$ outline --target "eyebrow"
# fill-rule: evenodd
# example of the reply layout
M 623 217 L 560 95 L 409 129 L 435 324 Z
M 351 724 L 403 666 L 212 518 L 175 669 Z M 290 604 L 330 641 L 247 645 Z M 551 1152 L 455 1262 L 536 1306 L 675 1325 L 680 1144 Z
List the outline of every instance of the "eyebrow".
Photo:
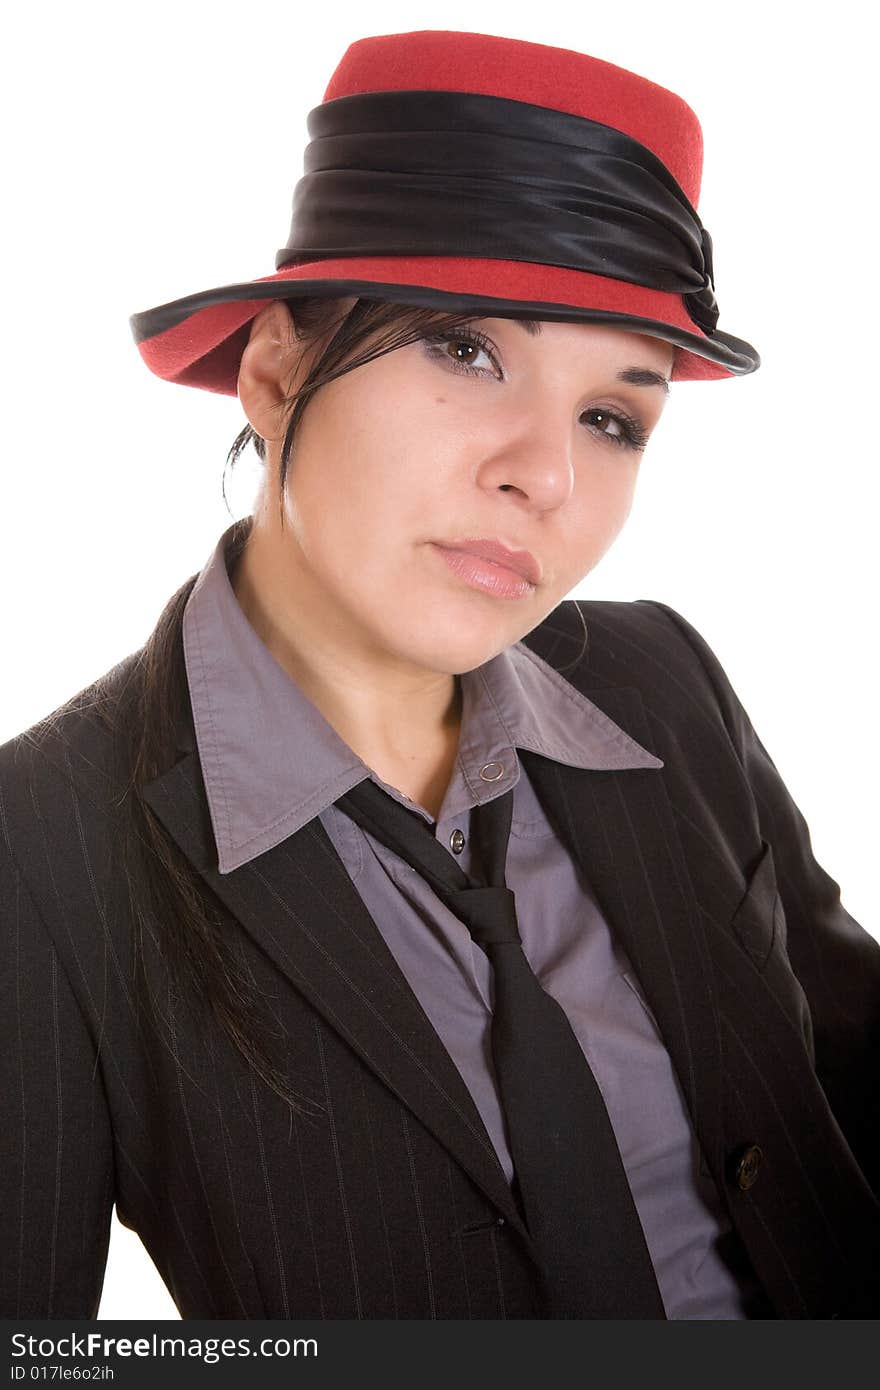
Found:
M 662 373 L 646 368 L 633 366 L 624 369 L 617 374 L 617 379 L 625 383 L 642 386 L 659 386 L 668 396 L 669 392 L 669 381 Z M 538 336 L 542 330 L 542 321 L 517 317 L 514 321 L 520 325 L 530 336 Z
M 650 369 L 639 367 L 629 367 L 618 373 L 618 380 L 631 384 L 646 386 L 660 386 L 667 395 L 669 392 L 669 381 L 662 373 Z

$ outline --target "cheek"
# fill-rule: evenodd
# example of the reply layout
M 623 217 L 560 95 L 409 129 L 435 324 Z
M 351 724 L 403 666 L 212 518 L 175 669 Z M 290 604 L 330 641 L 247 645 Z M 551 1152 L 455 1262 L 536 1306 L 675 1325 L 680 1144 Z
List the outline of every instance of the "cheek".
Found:
M 362 572 L 377 575 L 394 569 L 396 561 L 413 541 L 424 538 L 426 528 L 438 511 L 445 485 L 442 473 L 426 456 L 424 427 L 402 418 L 390 429 L 387 412 L 366 408 L 358 410 L 354 401 L 346 411 L 325 412 L 302 438 L 288 477 L 289 507 L 298 541 L 313 561 L 322 560 L 324 568 L 339 568 L 356 559 Z
M 622 530 L 631 509 L 635 488 L 636 470 L 622 464 L 618 469 L 584 475 L 569 501 L 564 520 L 564 534 L 560 548 L 567 579 L 585 574 L 598 562 Z

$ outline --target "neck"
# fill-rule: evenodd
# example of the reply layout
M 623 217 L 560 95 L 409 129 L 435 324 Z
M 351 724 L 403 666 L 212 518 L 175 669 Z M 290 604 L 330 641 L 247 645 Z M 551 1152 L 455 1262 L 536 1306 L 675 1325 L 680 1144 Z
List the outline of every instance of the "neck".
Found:
M 394 653 L 377 650 L 354 620 L 332 604 L 299 555 L 295 541 L 285 534 L 282 543 L 257 518 L 245 547 L 231 574 L 232 587 L 243 613 L 273 656 L 352 750 L 383 779 L 436 815 L 457 754 L 462 704 L 460 678 L 411 666 Z

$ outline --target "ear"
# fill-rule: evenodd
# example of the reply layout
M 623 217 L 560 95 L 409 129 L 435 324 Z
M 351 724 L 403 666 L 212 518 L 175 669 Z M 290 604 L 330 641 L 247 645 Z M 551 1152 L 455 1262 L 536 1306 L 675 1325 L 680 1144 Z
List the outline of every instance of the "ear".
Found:
M 279 439 L 283 433 L 282 404 L 292 387 L 292 379 L 298 365 L 296 357 L 297 346 L 291 313 L 284 301 L 273 301 L 260 311 L 253 321 L 248 343 L 241 358 L 238 380 L 238 394 L 246 416 L 253 429 L 265 440 Z

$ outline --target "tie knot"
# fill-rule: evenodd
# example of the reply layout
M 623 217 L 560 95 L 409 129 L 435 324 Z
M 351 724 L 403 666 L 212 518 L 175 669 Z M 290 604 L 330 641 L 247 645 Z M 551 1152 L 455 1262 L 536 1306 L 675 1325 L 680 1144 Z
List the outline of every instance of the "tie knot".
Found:
M 468 927 L 474 941 L 484 949 L 489 945 L 507 943 L 521 943 L 517 922 L 514 892 L 505 886 L 493 885 L 473 887 L 447 893 L 446 900 L 450 908 Z

